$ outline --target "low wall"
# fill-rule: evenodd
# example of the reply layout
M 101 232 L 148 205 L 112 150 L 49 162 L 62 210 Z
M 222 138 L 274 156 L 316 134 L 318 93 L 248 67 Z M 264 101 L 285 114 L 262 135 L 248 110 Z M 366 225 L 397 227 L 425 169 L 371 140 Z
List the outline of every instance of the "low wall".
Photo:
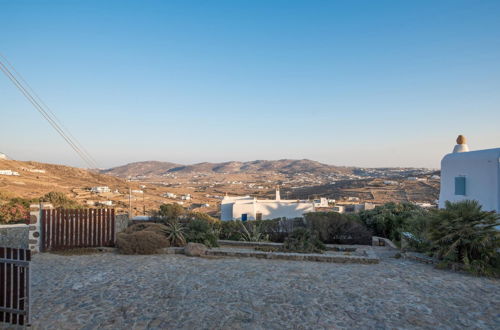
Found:
M 0 247 L 19 248 L 28 249 L 29 226 L 25 224 L 15 224 L 13 225 L 0 225 Z
M 130 220 L 129 219 L 129 215 L 127 214 L 118 214 L 116 215 L 115 216 L 115 235 L 126 229 L 129 225 Z

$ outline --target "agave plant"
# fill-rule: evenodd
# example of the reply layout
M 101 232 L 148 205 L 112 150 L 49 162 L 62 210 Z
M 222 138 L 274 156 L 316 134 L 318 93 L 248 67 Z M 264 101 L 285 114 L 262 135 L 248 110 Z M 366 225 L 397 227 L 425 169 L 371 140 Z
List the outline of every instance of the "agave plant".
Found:
M 254 242 L 267 241 L 269 237 L 268 235 L 264 235 L 261 230 L 260 226 L 259 226 L 255 224 L 249 224 L 250 230 L 241 222 L 241 226 L 243 230 L 242 235 L 243 240 L 245 241 Z
M 184 246 L 186 243 L 184 227 L 180 223 L 176 221 L 173 221 L 166 224 L 165 234 L 171 246 Z
M 467 200 L 456 203 L 446 202 L 445 208 L 434 213 L 431 219 L 430 230 L 430 239 L 432 243 L 435 255 L 445 263 L 462 263 L 467 270 L 477 274 L 491 275 L 500 273 L 498 262 L 499 258 L 497 250 L 500 248 L 500 232 L 494 228 L 500 225 L 500 215 L 493 212 L 487 212 L 482 210 L 480 204 L 476 201 Z

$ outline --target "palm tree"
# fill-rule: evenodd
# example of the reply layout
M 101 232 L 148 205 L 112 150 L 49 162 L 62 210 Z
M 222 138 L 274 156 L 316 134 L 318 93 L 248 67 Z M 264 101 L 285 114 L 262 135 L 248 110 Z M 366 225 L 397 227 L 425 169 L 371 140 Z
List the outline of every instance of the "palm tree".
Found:
M 482 210 L 481 206 L 477 201 L 469 200 L 454 203 L 447 201 L 444 209 L 438 211 L 433 214 L 431 219 L 429 235 L 436 256 L 446 263 L 463 263 L 466 269 L 477 274 L 492 274 L 500 271 L 497 264 L 499 259 L 497 249 L 500 249 L 500 233 L 495 227 L 500 226 L 500 216 L 494 212 L 487 212 Z

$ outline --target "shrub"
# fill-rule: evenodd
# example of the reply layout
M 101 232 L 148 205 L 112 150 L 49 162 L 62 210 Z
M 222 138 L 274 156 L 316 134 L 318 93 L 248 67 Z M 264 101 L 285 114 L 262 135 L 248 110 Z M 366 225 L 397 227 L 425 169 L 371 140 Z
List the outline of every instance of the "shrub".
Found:
M 403 229 L 405 222 L 412 218 L 428 215 L 428 211 L 416 205 L 408 203 L 388 203 L 371 210 L 363 211 L 358 214 L 359 219 L 377 236 L 388 238 L 396 242 L 401 241 L 401 232 L 405 229 Z
M 313 212 L 305 214 L 307 228 L 314 232 L 318 233 L 319 239 L 325 243 L 336 244 L 357 244 L 372 245 L 372 237 L 371 233 L 364 224 L 360 222 L 357 218 L 348 216 L 334 212 Z
M 231 220 L 233 221 L 221 221 L 220 226 L 220 231 L 219 238 L 229 240 L 233 240 L 238 241 L 243 240 L 242 235 L 241 228 L 241 224 L 242 222 L 237 220 L 235 221 Z
M 296 228 L 285 240 L 283 246 L 283 250 L 288 252 L 309 253 L 322 253 L 326 248 L 324 244 L 318 238 L 316 234 L 307 229 L 303 228 Z
M 465 269 L 475 274 L 482 275 L 500 275 L 500 263 L 498 249 L 500 249 L 500 232 L 494 228 L 500 225 L 500 215 L 493 212 L 482 211 L 480 204 L 476 201 L 466 200 L 461 202 L 453 203 L 447 201 L 444 208 L 433 213 L 431 217 L 429 232 L 429 236 L 432 243 L 432 249 L 436 257 L 442 260 L 443 265 L 447 266 L 451 266 L 455 263 L 462 263 Z
M 213 225 L 206 221 L 201 219 L 195 219 L 188 222 L 186 232 L 186 238 L 188 242 L 201 243 L 209 247 L 214 247 L 218 246 L 217 239 L 218 241 L 218 237 L 215 231 Z
M 168 220 L 174 220 L 179 218 L 180 216 L 185 214 L 186 212 L 185 208 L 184 208 L 180 205 L 176 203 L 172 203 L 174 204 L 164 204 L 160 205 L 159 211 L 157 212 L 156 216 L 158 216 Z
M 52 204 L 55 208 L 63 208 L 68 209 L 81 208 L 81 207 L 76 201 L 69 198 L 63 193 L 61 192 L 49 192 L 40 198 L 40 202 L 48 202 Z
M 29 208 L 20 203 L 12 202 L 12 201 L 6 204 L 0 205 L 0 223 L 8 223 L 25 222 L 29 217 Z
M 164 248 L 169 246 L 167 238 L 163 235 L 157 233 L 153 231 L 144 230 L 130 233 L 130 234 L 122 232 L 117 235 L 116 245 L 120 253 L 125 254 L 154 254 L 160 252 L 160 249 Z

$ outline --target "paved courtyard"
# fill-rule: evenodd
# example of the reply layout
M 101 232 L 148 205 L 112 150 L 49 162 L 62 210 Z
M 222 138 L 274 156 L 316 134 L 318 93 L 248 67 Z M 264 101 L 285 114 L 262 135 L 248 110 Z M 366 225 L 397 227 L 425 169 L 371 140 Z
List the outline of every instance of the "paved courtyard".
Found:
M 34 256 L 32 264 L 32 311 L 34 329 L 222 329 L 297 329 L 348 328 L 375 329 L 398 328 L 453 329 L 473 328 L 496 329 L 500 326 L 500 281 L 435 269 L 431 266 L 405 260 L 390 258 L 381 247 L 376 252 L 383 257 L 380 263 L 375 265 L 322 263 L 275 260 L 225 258 L 219 259 L 190 258 L 182 255 L 126 256 L 109 253 L 75 256 L 63 256 L 51 254 L 41 254 Z

